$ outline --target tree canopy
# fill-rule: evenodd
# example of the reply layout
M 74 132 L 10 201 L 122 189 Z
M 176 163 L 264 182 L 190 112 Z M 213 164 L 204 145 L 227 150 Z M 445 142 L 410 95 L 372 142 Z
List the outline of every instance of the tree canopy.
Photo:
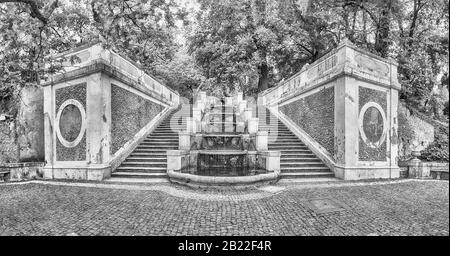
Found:
M 445 106 L 446 99 L 436 92 L 436 88 L 448 88 L 448 14 L 449 2 L 445 0 L 224 0 L 190 0 L 190 4 L 198 7 L 189 11 L 180 5 L 180 0 L 0 0 L 0 101 L 4 103 L 15 96 L 19 88 L 26 86 L 37 86 L 43 78 L 57 69 L 59 65 L 42 65 L 52 63 L 51 54 L 95 41 L 99 41 L 141 64 L 146 71 L 185 96 L 190 97 L 195 89 L 201 87 L 220 95 L 239 89 L 250 95 L 275 85 L 299 71 L 307 63 L 311 63 L 332 49 L 345 37 L 356 45 L 380 56 L 394 59 L 399 62 L 399 78 L 402 85 L 401 99 L 425 111 L 439 113 Z

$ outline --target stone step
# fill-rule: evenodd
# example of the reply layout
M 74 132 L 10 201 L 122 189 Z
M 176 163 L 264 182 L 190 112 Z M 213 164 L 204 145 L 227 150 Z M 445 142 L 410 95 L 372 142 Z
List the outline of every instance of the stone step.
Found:
M 165 137 L 165 136 L 174 138 L 178 138 L 178 136 L 179 136 L 177 132 L 155 132 L 151 133 L 148 137 L 147 135 L 147 139 L 149 136 L 161 137 Z
M 293 155 L 292 157 L 286 158 L 280 158 L 280 162 L 282 163 L 287 162 L 297 162 L 301 161 L 312 162 L 322 162 L 321 159 L 320 159 L 316 157 L 297 157 Z
M 179 145 L 178 141 L 168 141 L 154 142 L 156 141 L 149 142 L 145 141 L 138 145 L 141 146 L 159 146 L 164 145 L 173 146 L 177 146 Z
M 112 184 L 146 184 L 165 183 L 169 183 L 167 176 L 159 178 L 151 177 L 148 178 L 146 177 L 130 178 L 132 177 L 112 177 L 106 180 L 104 180 L 104 182 Z M 288 182 L 291 180 L 287 180 Z
M 294 162 L 280 162 L 280 165 L 281 169 L 293 167 L 301 167 L 299 168 L 306 167 L 327 167 L 321 162 L 317 162 L 301 161 L 298 161 Z
M 291 149 L 284 149 L 280 150 L 276 150 L 276 151 L 280 151 L 282 155 L 285 154 L 314 154 L 309 149 L 305 150 Z
M 143 142 L 154 143 L 160 143 L 169 142 L 178 143 L 179 141 L 179 140 L 177 137 L 176 139 L 172 137 L 166 138 L 161 138 L 149 137 L 151 138 L 144 139 Z
M 291 178 L 296 179 L 313 178 L 326 177 L 330 177 L 328 178 L 334 177 L 334 173 L 330 172 L 308 172 L 300 173 L 282 172 L 280 175 L 282 179 Z
M 146 140 L 151 139 L 177 139 L 179 138 L 178 134 L 170 135 L 164 135 L 166 134 L 158 135 L 153 134 L 148 136 L 147 136 Z
M 166 178 L 167 176 L 168 175 L 164 172 L 165 173 L 145 173 L 127 172 L 115 172 L 111 174 L 111 177 L 121 177 L 126 178 L 124 177 L 131 178 Z
M 161 151 L 160 153 L 155 151 L 151 152 L 135 152 L 135 151 L 130 154 L 130 157 L 141 157 L 162 158 L 166 158 L 167 156 L 167 155 L 166 151 Z
M 283 172 L 307 172 L 311 171 L 318 172 L 328 172 L 332 171 L 327 167 L 326 166 L 310 167 L 293 167 L 287 166 L 285 167 L 280 168 L 282 173 Z
M 166 172 L 167 168 L 168 167 L 152 167 L 146 166 L 148 167 L 128 166 L 126 167 L 120 166 L 115 170 L 118 172 L 128 172 L 145 173 Z
M 153 145 L 149 146 L 140 144 L 136 149 L 137 150 L 145 150 L 149 149 L 170 150 L 176 150 L 178 149 L 178 145 L 169 145 L 165 146 L 161 145 L 160 146 L 156 145 Z
M 167 155 L 167 150 L 159 149 L 142 149 L 136 148 L 134 152 L 133 150 L 133 154 L 138 153 L 147 153 L 145 154 L 157 153 L 154 155 Z
M 153 161 L 153 159 L 147 159 L 147 161 L 136 161 L 131 159 L 127 159 L 127 160 L 123 162 L 121 166 L 133 166 L 152 167 L 166 167 L 167 165 L 167 161 Z
M 283 151 L 280 157 L 281 159 L 285 159 L 300 158 L 304 158 L 304 157 L 308 158 L 316 157 L 312 152 L 308 153 L 293 153 L 295 154 L 289 153 L 283 153 Z
M 150 156 L 146 157 L 142 156 L 128 156 L 130 157 L 126 158 L 125 162 L 149 162 L 147 161 L 156 162 L 162 162 L 166 163 L 167 162 L 167 158 L 165 157 L 158 157 Z
M 294 147 L 306 147 L 306 145 L 301 142 L 275 142 L 273 143 L 269 143 L 268 147 L 285 147 L 289 148 Z

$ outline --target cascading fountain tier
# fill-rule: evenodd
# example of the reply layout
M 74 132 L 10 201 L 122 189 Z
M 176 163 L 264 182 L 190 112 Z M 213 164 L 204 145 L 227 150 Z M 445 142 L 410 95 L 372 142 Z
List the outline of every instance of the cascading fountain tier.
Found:
M 168 151 L 168 175 L 171 181 L 190 185 L 199 186 L 211 185 L 215 186 L 226 185 L 245 185 L 257 183 L 270 183 L 279 179 L 279 152 L 273 151 L 267 151 L 267 133 L 258 131 L 254 129 L 249 129 L 250 121 L 239 106 L 243 106 L 241 97 L 235 97 L 234 103 L 230 98 L 226 98 L 221 101 L 213 97 L 202 97 L 197 101 L 193 110 L 193 116 L 188 125 L 188 131 L 180 133 L 180 150 Z M 259 148 L 262 140 L 266 145 Z

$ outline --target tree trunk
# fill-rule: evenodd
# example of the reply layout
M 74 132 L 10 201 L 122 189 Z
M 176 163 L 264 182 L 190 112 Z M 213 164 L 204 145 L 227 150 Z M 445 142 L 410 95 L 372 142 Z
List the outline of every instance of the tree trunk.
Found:
M 378 26 L 377 26 L 375 42 L 375 49 L 381 56 L 382 57 L 387 57 L 390 44 L 389 40 L 390 26 L 391 4 L 391 0 L 384 2 L 384 5 L 382 10 L 381 10 L 379 22 Z
M 263 63 L 258 67 L 259 71 L 258 91 L 259 92 L 261 92 L 267 89 L 268 89 L 268 75 L 269 71 L 268 67 L 266 63 Z

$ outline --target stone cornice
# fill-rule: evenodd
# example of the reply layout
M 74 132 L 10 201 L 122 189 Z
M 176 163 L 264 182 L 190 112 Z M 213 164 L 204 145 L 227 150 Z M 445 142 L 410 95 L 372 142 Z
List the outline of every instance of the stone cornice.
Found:
M 147 88 L 139 82 L 139 80 L 130 77 L 118 69 L 101 59 L 97 59 L 90 64 L 79 68 L 75 70 L 70 71 L 60 74 L 52 76 L 49 80 L 51 80 L 40 85 L 44 87 L 53 85 L 84 77 L 92 74 L 99 73 L 103 73 L 145 94 L 150 96 L 163 104 L 170 105 L 170 101 L 162 96 Z
M 295 92 L 290 91 L 289 94 L 283 97 L 283 96 L 276 100 L 268 103 L 270 105 L 277 104 L 275 103 L 285 102 L 295 98 L 303 94 L 315 89 L 323 86 L 327 84 L 332 81 L 345 76 L 350 77 L 373 84 L 375 84 L 387 89 L 391 89 L 400 90 L 400 86 L 392 86 L 386 83 L 379 81 L 375 81 L 364 76 L 357 74 L 352 68 L 346 67 L 342 68 L 337 72 L 323 76 L 308 83 L 294 91 Z
M 365 80 L 389 88 L 400 90 L 401 87 L 397 79 L 397 68 L 398 64 L 392 59 L 386 59 L 366 51 L 358 48 L 347 40 L 343 40 L 337 47 L 318 59 L 314 63 L 305 65 L 300 71 L 278 85 L 278 86 L 267 89 L 259 94 L 261 96 L 267 96 L 279 89 L 286 86 L 298 79 L 303 80 L 301 87 L 310 87 L 307 85 L 315 83 L 324 79 L 327 79 L 331 76 L 335 77 L 343 74 L 332 74 L 340 71 L 361 80 Z M 374 71 L 373 68 L 381 68 L 381 71 L 376 69 Z M 340 69 L 343 65 L 343 71 L 335 69 Z M 309 75 L 311 73 L 316 75 Z M 379 72 L 383 72 L 381 75 Z

